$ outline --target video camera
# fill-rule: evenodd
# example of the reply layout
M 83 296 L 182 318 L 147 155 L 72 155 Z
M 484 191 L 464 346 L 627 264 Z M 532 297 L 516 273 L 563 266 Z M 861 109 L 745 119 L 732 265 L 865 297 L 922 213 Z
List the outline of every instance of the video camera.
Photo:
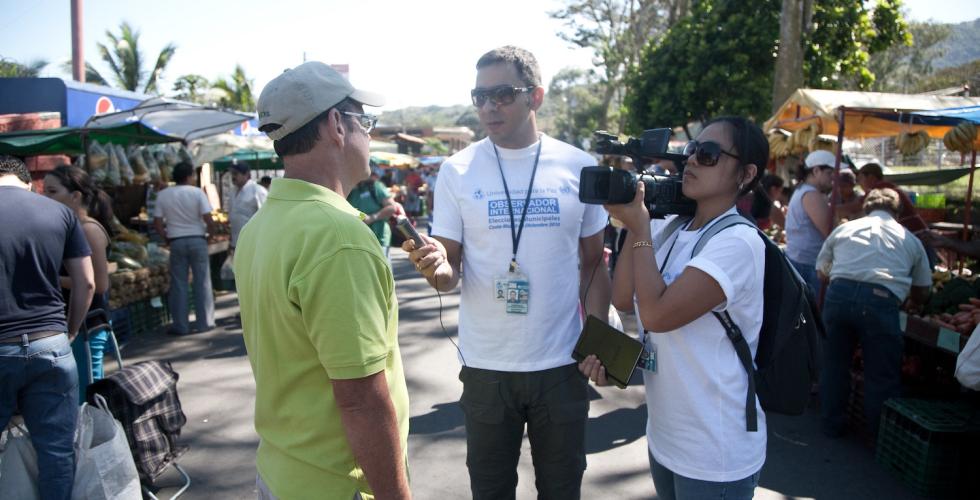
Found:
M 630 137 L 625 143 L 619 141 L 617 136 L 601 131 L 595 131 L 597 154 L 624 156 L 631 158 L 637 173 L 610 167 L 596 166 L 582 168 L 580 176 L 579 198 L 581 202 L 589 204 L 623 204 L 631 202 L 635 196 L 637 182 L 642 181 L 645 185 L 644 201 L 651 218 L 661 218 L 669 214 L 694 215 L 696 203 L 682 194 L 682 177 L 686 159 L 684 155 L 666 152 L 672 131 L 667 128 L 645 130 L 639 139 Z M 678 173 L 674 175 L 648 174 L 644 168 L 652 160 L 668 160 L 673 162 Z

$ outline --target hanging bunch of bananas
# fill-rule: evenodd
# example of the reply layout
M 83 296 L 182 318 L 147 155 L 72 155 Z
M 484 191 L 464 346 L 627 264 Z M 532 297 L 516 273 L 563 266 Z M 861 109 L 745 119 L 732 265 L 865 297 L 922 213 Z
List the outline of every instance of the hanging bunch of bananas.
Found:
M 944 135 L 943 142 L 947 149 L 962 153 L 967 153 L 973 150 L 977 134 L 976 126 L 973 123 L 964 121 L 953 127 Z
M 774 158 L 783 158 L 789 156 L 792 148 L 791 139 L 791 134 L 783 129 L 774 129 L 767 135 L 770 151 L 770 156 Z
M 901 153 L 906 156 L 915 156 L 927 147 L 930 141 L 930 137 L 926 131 L 921 130 L 916 132 L 909 132 L 903 131 L 896 137 L 896 146 Z
M 837 146 L 837 142 L 836 137 L 829 135 L 822 134 L 813 136 L 808 145 L 809 152 L 820 150 L 824 150 L 832 152 L 836 152 Z
M 812 142 L 816 140 L 822 131 L 822 127 L 819 121 L 813 121 L 805 127 L 795 132 L 791 138 L 791 152 L 794 154 L 801 154 L 809 150 Z

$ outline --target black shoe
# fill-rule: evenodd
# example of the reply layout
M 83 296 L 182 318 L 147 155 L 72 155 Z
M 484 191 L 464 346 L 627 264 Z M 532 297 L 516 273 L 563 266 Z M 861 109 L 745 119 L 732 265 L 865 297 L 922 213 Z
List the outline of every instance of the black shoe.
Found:
M 168 335 L 175 336 L 185 336 L 190 335 L 190 332 L 183 332 L 173 329 L 168 329 L 164 332 Z
M 217 325 L 211 325 L 202 329 L 202 328 L 195 327 L 192 329 L 192 333 L 207 333 L 215 329 Z

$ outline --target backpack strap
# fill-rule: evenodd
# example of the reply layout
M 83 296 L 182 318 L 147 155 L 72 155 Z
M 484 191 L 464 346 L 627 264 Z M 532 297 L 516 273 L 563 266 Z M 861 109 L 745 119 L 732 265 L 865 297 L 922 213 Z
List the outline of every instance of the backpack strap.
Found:
M 679 230 L 693 218 L 690 217 L 676 216 L 660 231 L 654 235 L 654 241 L 655 249 L 660 249 L 667 241 L 671 236 Z
M 729 339 L 733 345 L 740 362 L 748 375 L 748 388 L 746 398 L 745 410 L 746 418 L 746 430 L 750 432 L 758 432 L 757 413 L 755 401 L 756 399 L 756 390 L 755 371 L 753 365 L 753 360 L 749 346 L 740 329 L 734 322 L 726 310 L 721 313 L 713 312 L 714 316 L 717 318 L 724 328 Z
M 713 315 L 717 318 L 724 328 L 726 335 L 732 343 L 739 360 L 748 376 L 748 387 L 745 408 L 747 432 L 758 432 L 756 401 L 756 387 L 754 363 L 749 346 L 740 329 L 734 322 L 727 311 L 719 312 L 712 311 Z M 713 223 L 704 234 L 702 234 L 696 243 L 692 253 L 692 257 L 698 254 L 712 237 L 723 230 L 736 225 L 748 225 L 758 230 L 756 226 L 739 214 L 730 214 Z

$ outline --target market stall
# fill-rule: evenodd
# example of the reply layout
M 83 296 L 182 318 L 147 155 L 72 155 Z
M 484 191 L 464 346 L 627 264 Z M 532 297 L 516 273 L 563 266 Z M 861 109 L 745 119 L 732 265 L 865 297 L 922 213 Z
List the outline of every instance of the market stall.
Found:
M 876 445 L 876 460 L 919 494 L 946 496 L 963 494 L 970 468 L 978 461 L 974 453 L 961 453 L 980 432 L 980 427 L 973 417 L 977 412 L 975 403 L 964 402 L 961 388 L 954 378 L 955 360 L 980 319 L 980 280 L 961 264 L 959 269 L 937 269 L 933 276 L 933 292 L 924 309 L 916 314 L 902 313 L 900 326 L 906 340 L 902 369 L 903 398 L 889 399 L 882 414 Z M 766 124 L 773 154 L 801 154 L 807 150 L 828 149 L 836 153 L 833 203 L 837 196 L 843 142 L 846 138 L 893 137 L 901 155 L 915 155 L 935 139 L 942 139 L 946 150 L 961 154 L 970 161 L 970 168 L 942 169 L 886 177 L 892 182 L 920 185 L 948 182 L 966 175 L 970 176 L 965 199 L 966 205 L 960 236 L 965 241 L 972 236 L 970 218 L 976 151 L 980 146 L 976 123 L 980 123 L 980 99 L 974 98 L 798 90 Z M 863 427 L 863 367 L 860 348 L 854 356 L 851 397 L 848 414 L 852 427 L 860 431 Z
M 142 102 L 131 109 L 92 117 L 81 127 L 18 131 L 0 135 L 0 153 L 26 157 L 38 155 L 59 154 L 75 157 L 74 164 L 86 170 L 92 178 L 112 199 L 116 220 L 111 229 L 114 235 L 109 256 L 113 272 L 110 276 L 110 306 L 115 328 L 120 334 L 154 329 L 168 321 L 166 302 L 163 298 L 169 287 L 168 251 L 152 242 L 147 230 L 149 213 L 156 188 L 169 181 L 171 169 L 180 161 L 195 163 L 186 145 L 191 141 L 227 131 L 252 117 L 247 114 L 204 107 L 166 99 L 154 98 Z M 228 243 L 219 237 L 208 246 L 211 254 L 227 252 Z

